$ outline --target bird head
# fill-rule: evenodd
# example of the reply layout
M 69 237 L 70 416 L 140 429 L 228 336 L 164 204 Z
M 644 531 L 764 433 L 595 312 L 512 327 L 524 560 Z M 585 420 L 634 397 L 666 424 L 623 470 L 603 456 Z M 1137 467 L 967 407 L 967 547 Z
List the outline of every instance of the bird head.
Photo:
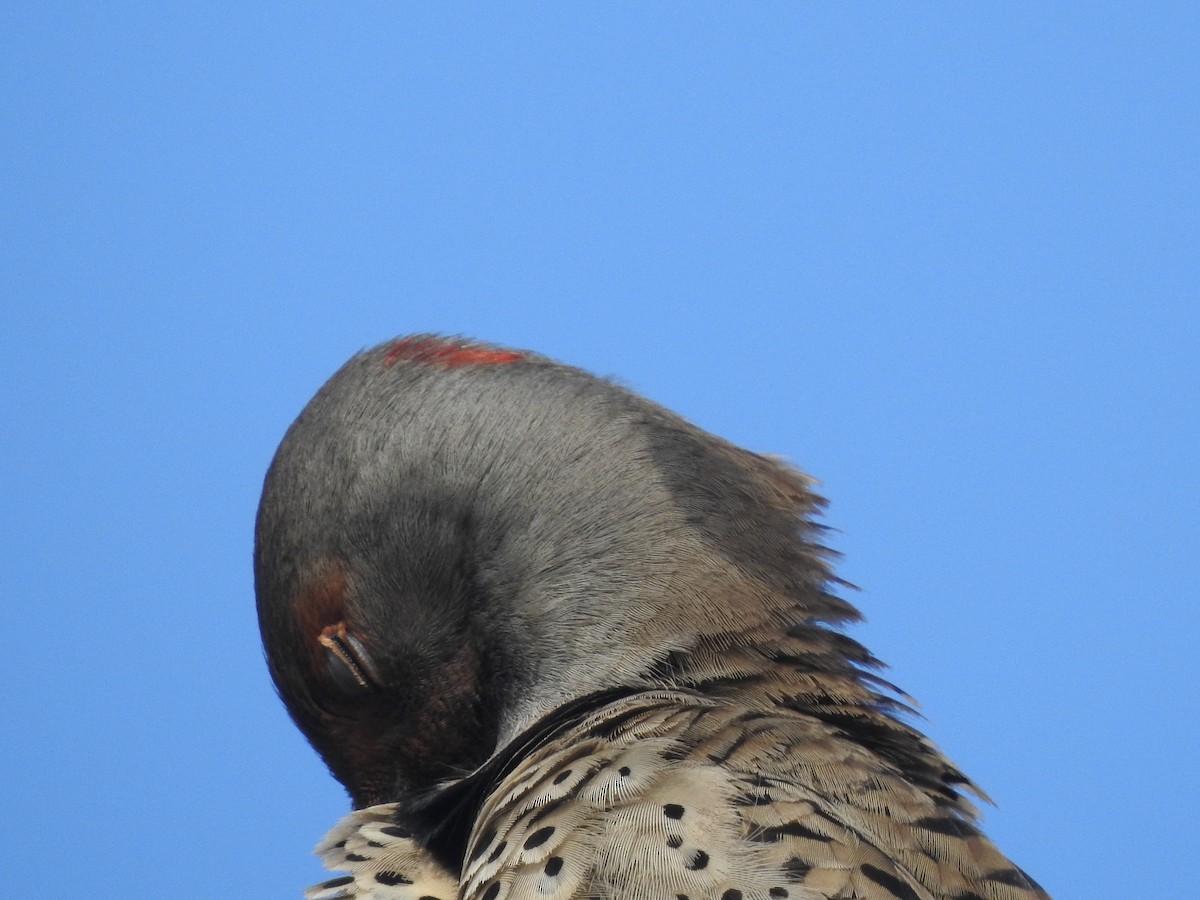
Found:
M 457 339 L 415 335 L 357 354 L 320 390 L 289 429 L 268 472 L 256 523 L 255 572 L 260 624 L 270 672 L 291 715 L 359 807 L 408 798 L 473 771 L 540 716 L 593 692 L 619 687 L 679 686 L 730 648 L 754 644 L 756 634 L 826 634 L 822 624 L 854 619 L 854 609 L 827 589 L 831 577 L 810 516 L 820 505 L 803 475 L 773 460 L 739 449 L 615 384 L 533 354 Z

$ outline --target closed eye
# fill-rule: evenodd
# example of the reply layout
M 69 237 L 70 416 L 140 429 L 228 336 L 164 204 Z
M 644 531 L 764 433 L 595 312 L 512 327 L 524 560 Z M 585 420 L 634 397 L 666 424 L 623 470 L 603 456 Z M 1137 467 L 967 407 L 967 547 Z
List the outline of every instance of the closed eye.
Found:
M 328 674 L 335 685 L 348 696 L 362 696 L 383 690 L 383 684 L 374 663 L 362 642 L 347 630 L 344 622 L 339 622 L 324 629 L 318 637 L 318 641 L 324 649 Z

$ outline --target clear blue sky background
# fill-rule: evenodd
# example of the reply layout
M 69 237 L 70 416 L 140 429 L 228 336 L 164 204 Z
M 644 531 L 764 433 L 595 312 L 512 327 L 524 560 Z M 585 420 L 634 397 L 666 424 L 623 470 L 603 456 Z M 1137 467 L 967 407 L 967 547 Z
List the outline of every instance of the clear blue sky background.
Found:
M 1197 4 L 520 5 L 6 3 L 0 9 L 0 247 L 3 506 L 0 863 L 7 897 L 292 897 L 323 874 L 308 850 L 346 808 L 345 798 L 287 719 L 262 664 L 251 582 L 252 523 L 262 476 L 282 432 L 322 381 L 353 351 L 406 331 L 463 333 L 540 351 L 621 380 L 735 442 L 791 458 L 822 481 L 844 568 L 870 621 L 854 630 L 924 704 L 928 730 L 996 799 L 987 827 L 1009 854 L 1062 898 L 1181 896 L 1195 879 L 1198 735 L 1198 447 L 1200 443 L 1200 15 Z

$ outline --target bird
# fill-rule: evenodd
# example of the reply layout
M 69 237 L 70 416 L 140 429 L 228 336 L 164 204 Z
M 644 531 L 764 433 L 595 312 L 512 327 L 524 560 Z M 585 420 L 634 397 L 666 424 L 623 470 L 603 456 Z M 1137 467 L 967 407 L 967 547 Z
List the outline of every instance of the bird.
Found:
M 1048 900 L 1048 894 L 983 835 L 975 803 L 988 799 L 914 724 L 913 700 L 881 676 L 882 664 L 845 629 L 861 618 L 836 573 L 814 481 L 781 459 L 740 448 L 615 382 L 536 354 L 467 338 L 417 333 L 355 354 L 318 392 L 287 431 L 268 469 L 256 520 L 254 558 L 257 610 L 268 670 L 291 717 L 349 795 L 352 808 L 316 848 L 327 868 L 345 873 L 307 889 L 308 900 L 824 900 Z

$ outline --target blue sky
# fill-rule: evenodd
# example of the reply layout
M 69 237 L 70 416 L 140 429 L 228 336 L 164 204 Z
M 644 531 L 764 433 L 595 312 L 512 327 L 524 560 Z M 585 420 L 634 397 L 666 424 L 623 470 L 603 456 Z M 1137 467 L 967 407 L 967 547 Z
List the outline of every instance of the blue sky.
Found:
M 1172 895 L 1192 872 L 1200 747 L 1197 700 L 1200 395 L 1200 72 L 1195 4 L 652 5 L 12 4 L 0 8 L 0 329 L 4 660 L 0 866 L 8 895 L 45 897 L 293 897 L 323 874 L 309 849 L 346 808 L 345 797 L 287 719 L 262 664 L 251 581 L 252 523 L 263 473 L 284 430 L 322 381 L 353 351 L 411 330 L 461 333 L 536 350 L 618 379 L 736 442 L 789 457 L 822 482 L 843 568 L 869 621 L 854 631 L 924 705 L 928 731 L 999 803 L 985 814 L 989 833 L 1058 898 Z

